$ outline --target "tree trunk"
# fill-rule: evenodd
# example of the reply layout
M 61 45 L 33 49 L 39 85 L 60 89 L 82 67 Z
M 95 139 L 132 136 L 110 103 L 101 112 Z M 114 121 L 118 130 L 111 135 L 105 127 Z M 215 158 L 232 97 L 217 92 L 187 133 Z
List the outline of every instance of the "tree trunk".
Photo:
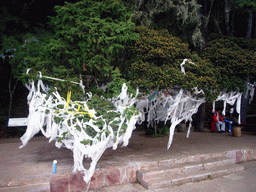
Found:
M 154 124 L 153 122 L 154 126 L 155 135 L 157 135 L 157 124 L 155 120 L 153 120 Z
M 12 101 L 14 92 L 16 88 L 18 81 L 17 79 L 13 88 L 11 88 L 11 82 L 12 76 L 10 76 L 9 83 L 9 94 L 10 98 L 9 102 L 8 117 L 7 116 L 8 120 L 11 116 Z
M 233 37 L 234 29 L 234 23 L 235 15 L 235 11 L 233 11 L 231 17 L 232 15 L 231 22 L 231 26 L 230 33 L 230 37 Z
M 204 10 L 203 8 L 204 12 L 203 10 L 204 20 L 203 18 L 204 26 L 204 30 L 205 34 L 208 34 L 208 21 L 207 6 L 207 0 L 205 0 L 204 3 Z
M 214 19 L 214 21 L 218 30 L 219 33 L 222 37 L 222 33 L 220 28 L 219 23 L 217 19 Z
M 256 23 L 255 25 L 254 34 L 254 38 L 256 38 Z M 256 19 L 256 13 L 254 16 L 254 19 Z
M 248 98 L 246 98 L 242 97 L 241 104 L 241 115 L 240 113 L 241 117 L 241 123 L 246 123 L 247 110 L 249 103 L 249 95 Z
M 217 28 L 220 35 L 222 36 L 222 32 L 220 26 L 219 22 L 220 24 L 220 17 L 219 19 L 220 13 L 220 9 L 217 9 L 216 13 L 215 14 L 214 16 L 213 14 L 213 19 L 215 23 Z M 217 7 L 220 8 L 219 4 Z
M 230 33 L 229 20 L 231 8 L 231 5 L 229 0 L 225 0 L 225 9 L 224 7 L 225 11 L 225 17 L 226 31 L 227 36 L 230 36 Z
M 204 130 L 204 124 L 205 108 L 205 103 L 203 103 L 203 105 L 202 103 L 198 109 L 198 111 L 196 117 L 196 130 L 197 130 L 201 132 Z
M 11 112 L 13 99 L 13 95 L 17 85 L 18 81 L 17 79 L 13 88 L 11 88 L 11 85 L 12 75 L 10 75 L 9 84 L 9 94 L 10 98 L 9 101 L 9 106 L 7 120 L 7 127 L 5 133 L 6 138 L 8 134 L 8 125 L 9 119 L 11 116 Z
M 252 28 L 253 18 L 252 10 L 248 10 L 249 15 L 248 20 L 248 25 L 246 37 L 247 39 L 251 39 Z

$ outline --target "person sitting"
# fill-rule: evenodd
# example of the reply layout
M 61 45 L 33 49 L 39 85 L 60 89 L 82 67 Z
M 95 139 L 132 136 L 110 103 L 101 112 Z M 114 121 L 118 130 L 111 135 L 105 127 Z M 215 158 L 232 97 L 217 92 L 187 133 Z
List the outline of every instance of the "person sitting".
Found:
M 216 127 L 218 132 L 221 133 L 221 132 L 225 132 L 225 123 L 223 118 L 220 113 L 221 111 L 222 110 L 218 109 L 213 113 L 213 116 L 211 126 L 211 131 L 215 132 L 213 131 L 215 131 L 215 127 Z
M 229 132 L 232 132 L 232 127 L 233 121 L 231 120 L 234 120 L 233 114 L 234 112 L 234 107 L 231 107 L 229 112 L 229 116 L 227 117 L 228 118 L 223 120 L 228 124 L 228 128 Z

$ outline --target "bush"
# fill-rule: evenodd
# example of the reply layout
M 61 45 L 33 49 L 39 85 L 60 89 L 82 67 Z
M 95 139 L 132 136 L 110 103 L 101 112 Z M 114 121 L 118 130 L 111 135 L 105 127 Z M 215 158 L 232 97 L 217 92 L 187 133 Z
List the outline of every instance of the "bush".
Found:
M 139 87 L 142 90 L 147 91 L 152 89 L 181 88 L 187 90 L 191 90 L 195 87 L 203 89 L 206 94 L 207 99 L 213 99 L 216 95 L 211 93 L 211 90 L 216 90 L 217 88 L 215 76 L 216 73 L 211 64 L 197 56 L 191 54 L 187 44 L 183 43 L 180 39 L 169 34 L 167 30 L 159 30 L 161 31 L 151 30 L 146 27 L 137 27 L 135 31 L 140 33 L 140 38 L 136 42 L 133 48 L 135 60 L 131 65 L 132 78 L 135 85 Z M 186 75 L 182 72 L 180 65 L 185 58 L 189 58 L 189 60 L 196 63 L 191 65 L 188 61 L 184 66 L 186 70 Z
M 237 44 L 237 45 L 243 49 L 247 49 L 252 51 L 256 51 L 256 39 L 251 39 L 239 38 L 234 37 L 230 38 L 230 40 Z
M 256 55 L 251 51 L 243 49 L 240 47 L 230 39 L 218 39 L 210 42 L 201 55 L 202 58 L 209 59 L 217 71 L 217 83 L 219 86 L 220 90 L 228 89 L 227 91 L 233 90 L 242 91 L 244 90 L 245 80 L 255 77 L 256 68 L 255 67 L 256 59 Z

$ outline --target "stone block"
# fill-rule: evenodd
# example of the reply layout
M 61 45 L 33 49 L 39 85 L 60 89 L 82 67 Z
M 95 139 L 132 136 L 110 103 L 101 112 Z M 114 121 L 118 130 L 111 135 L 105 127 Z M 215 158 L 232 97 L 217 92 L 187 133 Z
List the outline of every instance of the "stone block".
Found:
M 196 161 L 196 157 L 194 156 L 188 156 L 190 157 L 186 157 L 178 159 L 177 163 L 180 164 L 184 164 L 192 162 L 195 162 Z
M 137 165 L 138 163 L 138 168 L 141 169 L 150 169 L 158 167 L 158 162 L 156 161 L 152 162 L 138 162 Z
M 256 160 L 256 148 L 253 148 L 253 160 Z
M 128 181 L 131 182 L 136 182 L 136 173 L 138 168 L 136 167 L 138 166 L 128 166 L 126 167 L 127 171 Z
M 168 180 L 163 180 L 159 181 L 161 180 L 150 182 L 152 181 L 148 181 L 148 186 L 144 186 L 143 184 L 144 187 L 151 190 L 151 189 L 155 189 L 164 188 L 172 185 L 172 180 L 170 179 Z
M 236 159 L 236 154 L 234 150 L 233 151 L 229 151 L 225 152 L 225 157 Z
M 212 158 L 218 158 L 225 157 L 225 153 L 215 153 L 211 154 Z
M 207 160 L 211 158 L 212 158 L 212 154 L 203 154 L 195 156 L 195 161 L 202 161 Z
M 105 169 L 99 169 L 95 170 L 95 171 L 91 179 L 90 185 L 90 189 L 97 189 L 103 187 L 105 184 Z
M 253 154 L 253 149 L 247 149 L 245 150 L 244 151 L 245 161 L 249 161 L 254 159 Z
M 87 189 L 88 185 L 83 179 L 84 174 L 82 173 L 73 173 L 75 174 L 71 174 L 69 177 L 69 186 L 71 191 L 74 192 L 82 191 Z
M 125 166 L 121 166 L 120 168 L 119 166 L 120 176 L 120 184 L 125 184 L 129 182 L 128 173 L 127 168 Z
M 244 170 L 244 166 L 240 166 L 236 165 L 236 167 L 229 169 L 229 173 L 234 173 L 239 172 Z
M 53 192 L 68 192 L 69 184 L 69 177 L 68 175 L 66 176 L 58 176 L 51 178 L 50 185 L 50 191 Z
M 169 176 L 174 175 L 180 174 L 185 172 L 185 167 L 178 167 L 176 168 L 168 169 L 164 170 L 165 174 Z
M 196 164 L 198 165 L 185 166 L 184 171 L 186 173 L 193 172 L 203 169 L 203 164 Z
M 226 175 L 229 173 L 229 170 L 225 169 L 221 170 L 220 170 L 213 172 L 210 174 L 208 175 L 211 175 L 212 178 L 216 178 L 221 176 Z
M 172 184 L 175 185 L 181 185 L 187 183 L 191 181 L 191 178 L 187 177 L 184 177 L 180 178 L 172 179 Z
M 23 181 L 16 179 L 12 179 L 14 180 L 9 181 L 7 185 L 9 187 L 19 186 L 23 184 Z
M 178 164 L 178 159 L 168 159 L 166 160 L 162 160 L 158 162 L 158 164 L 161 168 L 161 166 L 166 166 Z
M 8 183 L 9 183 L 11 179 L 8 181 L 9 180 L 5 181 L 1 180 L 0 183 L 0 188 L 4 187 L 8 187 Z
M 196 175 L 190 177 L 190 182 L 196 182 L 207 179 L 209 176 L 209 174 L 200 174 Z
M 223 159 L 225 160 L 221 160 L 213 162 L 205 163 L 204 165 L 204 169 L 213 169 L 217 167 L 228 165 L 233 164 L 235 164 L 235 159 Z
M 235 152 L 236 156 L 236 163 L 245 162 L 245 160 L 244 151 L 242 150 L 238 150 Z
M 120 169 L 116 167 L 109 167 L 111 168 L 106 168 L 105 171 L 105 183 L 107 186 L 116 185 L 120 184 L 121 180 Z

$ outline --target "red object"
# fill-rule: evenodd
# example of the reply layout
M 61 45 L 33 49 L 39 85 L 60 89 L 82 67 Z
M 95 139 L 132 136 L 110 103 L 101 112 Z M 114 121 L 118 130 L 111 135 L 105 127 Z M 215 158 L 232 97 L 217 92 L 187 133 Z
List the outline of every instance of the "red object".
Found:
M 216 110 L 213 114 L 212 118 L 211 127 L 211 131 L 215 131 L 215 123 L 218 122 L 217 118 L 217 114 Z M 224 120 L 222 116 L 221 115 L 220 113 L 219 116 L 219 120 L 224 122 Z

